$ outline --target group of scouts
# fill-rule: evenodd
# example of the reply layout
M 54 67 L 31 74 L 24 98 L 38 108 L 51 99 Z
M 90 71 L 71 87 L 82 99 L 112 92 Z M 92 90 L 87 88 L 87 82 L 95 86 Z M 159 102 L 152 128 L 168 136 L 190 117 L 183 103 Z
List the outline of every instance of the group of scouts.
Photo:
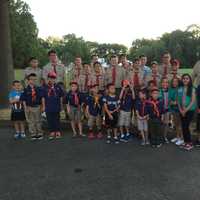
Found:
M 197 116 L 197 130 L 200 131 L 199 121 L 200 117 L 200 85 L 194 88 L 192 77 L 188 74 L 179 75 L 179 60 L 172 60 L 169 52 L 165 52 L 162 56 L 161 64 L 155 61 L 151 62 L 151 67 L 146 66 L 147 58 L 144 54 L 132 62 L 128 61 L 126 55 L 111 55 L 108 67 L 104 68 L 101 64 L 97 55 L 93 55 L 91 59 L 91 63 L 82 63 L 81 57 L 77 56 L 70 72 L 68 70 L 69 84 L 66 86 L 66 68 L 59 60 L 55 51 L 48 51 L 49 63 L 41 69 L 38 66 L 38 60 L 33 57 L 30 60 L 30 66 L 25 69 L 25 86 L 22 87 L 21 81 L 15 80 L 11 91 L 9 95 L 9 99 L 11 106 L 11 119 L 14 123 L 15 131 L 14 137 L 17 139 L 26 137 L 25 130 L 25 120 L 28 124 L 29 132 L 32 140 L 38 140 L 43 139 L 43 132 L 41 122 L 41 115 L 45 115 L 48 124 L 49 134 L 49 139 L 61 138 L 60 113 L 64 109 L 70 120 L 73 133 L 72 137 L 87 137 L 90 139 L 101 139 L 105 137 L 107 143 L 111 143 L 128 142 L 133 134 L 131 125 L 137 127 L 141 141 L 141 146 L 150 145 L 157 148 L 168 142 L 168 134 L 170 126 L 174 128 L 175 135 L 171 142 L 187 150 L 191 150 L 193 146 L 190 129 L 190 125 L 195 116 Z M 88 126 L 87 135 L 82 125 L 83 118 L 87 119 Z M 195 145 L 200 146 L 200 137 L 198 137 Z

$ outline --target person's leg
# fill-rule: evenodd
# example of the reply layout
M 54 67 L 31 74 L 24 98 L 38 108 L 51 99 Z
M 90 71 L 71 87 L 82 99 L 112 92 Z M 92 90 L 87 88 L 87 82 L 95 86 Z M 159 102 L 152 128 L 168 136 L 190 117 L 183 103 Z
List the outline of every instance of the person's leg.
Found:
M 77 136 L 76 128 L 76 124 L 74 120 L 72 120 L 71 123 L 71 125 L 73 133 L 73 137 Z
M 196 127 L 197 125 L 196 129 L 197 127 L 197 132 L 198 138 L 197 138 L 200 143 L 200 113 L 197 113 L 197 115 L 196 124 L 197 122 Z
M 169 124 L 169 119 L 170 113 L 168 112 L 164 114 L 164 135 L 163 133 L 165 141 L 167 143 L 168 143 L 167 134 L 168 136 Z
M 90 115 L 89 114 L 88 125 L 89 131 L 88 138 L 90 139 L 94 139 L 95 137 L 93 130 L 94 126 L 94 122 L 96 121 L 94 116 Z
M 100 139 L 103 137 L 102 130 L 102 120 L 100 115 L 99 114 L 96 118 L 96 123 L 98 134 L 97 133 L 97 138 Z
M 26 115 L 28 118 L 29 134 L 30 133 L 32 138 L 34 138 L 35 137 L 37 132 L 36 127 L 35 116 L 35 112 L 34 114 L 33 108 L 29 107 L 29 110 L 27 114 Z
M 185 116 L 181 116 L 181 120 L 183 135 L 184 141 L 186 144 L 191 143 L 191 135 L 189 127 L 192 120 L 193 114 L 194 113 L 190 111 L 186 113 Z
M 55 126 L 56 138 L 61 138 L 61 130 L 60 117 L 60 112 L 56 112 L 55 115 Z
M 78 121 L 78 125 L 79 131 L 80 136 L 85 136 L 83 133 L 82 122 L 80 121 Z
M 42 136 L 43 134 L 41 122 L 41 116 L 40 107 L 35 107 L 37 108 L 34 108 L 35 117 L 35 121 L 37 134 L 38 136 Z
M 21 121 L 19 123 L 20 129 L 20 131 L 23 135 L 25 132 L 25 128 L 24 123 L 25 122 Z
M 50 132 L 49 139 L 53 139 L 55 136 L 54 120 L 53 116 L 54 114 L 55 113 L 46 112 L 47 121 L 49 130 Z
M 142 131 L 141 129 L 140 133 L 142 140 L 141 145 L 145 145 L 145 137 L 143 129 Z

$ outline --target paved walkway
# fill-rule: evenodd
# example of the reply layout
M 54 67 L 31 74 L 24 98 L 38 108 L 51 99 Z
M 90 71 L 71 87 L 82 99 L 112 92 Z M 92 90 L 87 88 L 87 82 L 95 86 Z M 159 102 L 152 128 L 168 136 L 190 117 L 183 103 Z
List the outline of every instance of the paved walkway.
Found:
M 23 141 L 14 141 L 12 138 L 12 132 L 10 128 L 0 128 L 0 200 L 189 200 L 199 200 L 200 192 L 200 149 L 195 149 L 191 152 L 186 152 L 178 148 L 171 144 L 166 145 L 159 149 L 153 149 L 149 147 L 141 147 L 136 139 L 128 144 L 110 145 L 105 144 L 105 141 L 89 141 L 86 139 L 73 139 L 69 136 L 72 134 L 68 131 L 62 139 L 55 141 L 48 141 L 47 139 L 37 142 L 32 142 L 28 139 Z

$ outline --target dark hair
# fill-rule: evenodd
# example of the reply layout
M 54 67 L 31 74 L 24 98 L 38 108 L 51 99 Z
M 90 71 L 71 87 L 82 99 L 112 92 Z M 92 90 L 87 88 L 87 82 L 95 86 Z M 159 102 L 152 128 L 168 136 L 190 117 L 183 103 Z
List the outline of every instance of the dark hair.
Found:
M 179 78 L 175 77 L 176 78 L 172 78 L 170 85 L 171 88 L 175 88 L 173 85 L 174 80 L 178 80 L 178 86 L 177 86 L 178 88 L 181 84 L 181 82 Z
M 37 58 L 35 57 L 30 57 L 28 61 L 29 63 L 33 60 L 37 60 Z
M 148 57 L 147 56 L 143 54 L 139 56 L 139 60 L 140 59 L 144 57 Z
M 38 76 L 34 73 L 29 74 L 26 78 L 27 78 L 28 81 L 30 78 L 31 77 L 36 77 Z
M 112 83 L 108 83 L 110 84 L 107 84 L 106 88 L 108 89 L 112 86 L 114 86 L 114 84 Z
M 167 54 L 169 54 L 171 56 L 170 52 L 169 51 L 165 51 L 162 53 L 162 57 L 163 56 Z
M 120 54 L 120 58 L 124 57 L 128 57 L 127 56 L 126 54 Z
M 100 62 L 96 62 L 93 64 L 94 66 L 98 64 L 98 65 L 102 65 L 101 64 Z
M 148 86 L 152 85 L 151 84 L 155 85 L 155 82 L 153 80 L 149 80 L 151 81 L 148 81 Z
M 13 87 L 16 83 L 20 83 L 20 81 L 19 80 L 14 80 L 12 83 Z
M 48 55 L 49 57 L 52 53 L 55 54 L 56 54 L 56 51 L 55 50 L 51 50 L 49 52 L 48 50 Z
M 98 54 L 92 54 L 91 57 L 92 58 L 96 56 L 98 56 Z
M 111 54 L 110 60 L 113 58 L 117 58 L 118 56 L 114 54 L 112 56 Z
M 186 95 L 190 97 L 192 96 L 193 85 L 191 76 L 187 73 L 186 73 L 182 75 L 181 80 L 181 84 L 183 87 L 183 78 L 186 76 L 188 76 L 190 81 L 189 82 L 187 89 L 187 91 Z
M 138 61 L 140 61 L 140 59 L 139 58 L 135 58 L 133 62 L 134 63 Z

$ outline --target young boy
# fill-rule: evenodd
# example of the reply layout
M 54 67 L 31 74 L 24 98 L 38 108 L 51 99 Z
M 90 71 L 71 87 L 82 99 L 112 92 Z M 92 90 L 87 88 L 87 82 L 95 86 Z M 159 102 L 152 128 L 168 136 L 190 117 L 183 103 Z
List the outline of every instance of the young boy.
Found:
M 42 109 L 43 113 L 45 110 L 46 114 L 48 125 L 50 132 L 49 139 L 51 140 L 55 138 L 61 138 L 60 116 L 60 112 L 62 108 L 63 94 L 64 96 L 62 89 L 55 83 L 56 79 L 56 73 L 54 72 L 49 72 L 48 75 L 48 83 L 42 89 Z
M 33 140 L 40 139 L 38 140 L 43 139 L 43 132 L 41 126 L 41 90 L 37 85 L 36 87 L 36 82 L 37 78 L 36 74 L 32 73 L 27 76 L 28 86 L 25 88 L 23 93 L 21 99 L 23 102 L 24 107 L 27 121 L 28 123 L 29 132 L 31 135 L 31 139 Z
M 120 101 L 120 109 L 118 125 L 120 129 L 120 141 L 125 142 L 127 142 L 130 136 L 130 129 L 131 117 L 133 106 L 134 101 L 135 97 L 134 90 L 133 88 L 130 88 L 130 84 L 128 80 L 124 80 L 122 83 L 122 87 L 121 92 L 119 97 Z M 124 128 L 125 130 L 125 135 L 124 132 Z
M 164 129 L 164 137 L 165 143 L 169 143 L 167 136 L 168 131 L 169 127 L 170 120 L 169 103 L 169 83 L 167 78 L 163 78 L 161 82 L 160 97 L 161 101 L 162 100 L 164 104 L 164 126 L 165 124 Z
M 108 94 L 104 97 L 103 98 L 104 107 L 105 113 L 105 124 L 107 128 L 107 143 L 110 144 L 111 142 L 111 131 L 113 131 L 114 135 L 114 143 L 117 144 L 119 143 L 117 131 L 118 119 L 118 114 L 120 106 L 120 102 L 118 97 L 116 96 L 115 91 L 115 85 L 111 83 L 107 85 Z
M 12 90 L 9 94 L 9 101 L 11 105 L 11 121 L 13 121 L 15 130 L 14 138 L 17 139 L 24 138 L 26 137 L 25 132 L 24 123 L 26 119 L 25 116 L 22 100 L 21 102 L 20 98 L 22 94 L 22 86 L 20 82 L 16 80 L 14 80 L 12 86 Z
M 71 89 L 68 93 L 66 97 L 67 111 L 71 121 L 71 125 L 73 132 L 73 137 L 77 137 L 78 135 L 76 128 L 76 124 L 78 125 L 79 133 L 80 136 L 82 137 L 86 136 L 83 133 L 82 127 L 81 116 L 81 109 L 83 101 L 83 98 L 81 94 L 78 89 L 78 83 L 73 81 L 70 83 Z
M 95 138 L 94 129 L 95 124 L 97 127 L 98 135 L 97 133 L 97 138 L 100 139 L 103 137 L 101 130 L 101 126 L 102 120 L 101 121 L 102 109 L 101 96 L 99 93 L 99 89 L 97 84 L 90 86 L 90 90 L 91 94 L 87 97 L 86 103 L 87 102 L 86 112 L 88 116 L 88 121 L 89 133 L 88 137 L 89 139 L 93 139 Z
M 136 110 L 138 126 L 138 129 L 140 132 L 142 139 L 141 145 L 143 146 L 145 145 L 149 145 L 148 128 L 148 121 L 147 123 L 148 117 L 147 106 L 146 91 L 143 89 L 142 88 L 139 92 L 139 97 L 137 101 L 136 102 L 136 107 L 135 105 Z
M 152 146 L 152 147 L 156 147 L 158 148 L 162 146 L 163 140 L 163 131 L 162 131 L 164 116 L 163 117 L 164 111 L 164 106 L 163 101 L 159 100 L 159 92 L 158 88 L 154 88 L 151 92 L 151 99 L 148 101 L 147 108 L 148 113 L 149 117 L 148 125 L 150 137 L 150 142 Z

